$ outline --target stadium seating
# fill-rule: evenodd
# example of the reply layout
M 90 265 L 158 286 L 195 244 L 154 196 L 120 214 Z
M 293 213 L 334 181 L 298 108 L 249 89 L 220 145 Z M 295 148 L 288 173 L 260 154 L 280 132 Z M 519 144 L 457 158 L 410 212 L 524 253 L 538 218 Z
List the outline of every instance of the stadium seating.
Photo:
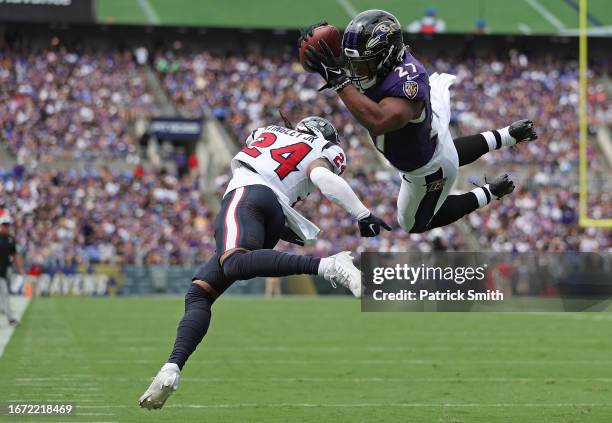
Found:
M 129 134 L 128 123 L 136 116 L 151 116 L 157 112 L 153 97 L 149 93 L 142 73 L 129 50 L 69 50 L 63 47 L 55 47 L 42 50 L 6 47 L 0 50 L 0 104 L 0 136 L 7 141 L 9 147 L 21 162 L 32 161 L 51 161 L 61 158 L 71 159 L 122 158 L 135 152 L 134 144 Z
M 470 134 L 504 126 L 516 119 L 532 116 L 539 127 L 539 141 L 487 155 L 480 169 L 490 176 L 502 169 L 514 174 L 519 187 L 513 196 L 470 216 L 467 220 L 482 250 L 505 251 L 599 251 L 612 249 L 612 234 L 602 229 L 581 230 L 577 224 L 578 94 L 576 63 L 546 58 L 529 58 L 513 50 L 506 59 L 434 58 L 421 55 L 430 69 L 459 75 L 453 90 L 453 129 L 456 134 Z M 19 165 L 14 169 L 5 169 L 0 180 L 0 193 L 5 204 L 15 215 L 23 249 L 39 263 L 92 262 L 193 264 L 206 258 L 213 250 L 210 207 L 200 198 L 196 174 L 179 177 L 158 172 L 122 173 L 111 171 L 43 171 Z M 120 50 L 73 52 L 63 49 L 31 51 L 0 49 L 0 84 L 17 88 L 0 92 L 0 132 L 21 163 L 33 155 L 49 162 L 53 157 L 123 157 L 135 151 L 127 126 L 135 116 L 153 116 L 158 108 L 149 94 L 141 71 L 129 53 Z M 348 179 L 358 194 L 381 216 L 395 225 L 395 200 L 400 180 L 363 171 L 374 153 L 361 145 L 365 134 L 334 96 L 315 91 L 321 83 L 317 75 L 307 74 L 289 57 L 232 56 L 223 58 L 206 52 L 158 51 L 151 57 L 162 85 L 183 116 L 201 116 L 203 106 L 211 109 L 239 142 L 255 127 L 279 121 L 279 106 L 294 120 L 305 115 L 330 115 L 345 140 L 350 159 Z M 421 235 L 409 235 L 399 229 L 375 239 L 359 239 L 356 225 L 335 206 L 314 192 L 300 209 L 323 229 L 320 241 L 304 250 L 317 256 L 346 249 L 388 251 L 438 248 L 467 249 L 469 242 L 456 225 Z M 590 94 L 594 123 L 610 124 L 612 113 L 604 91 L 592 83 Z M 594 213 L 601 217 L 612 217 L 609 194 L 602 190 L 590 198 Z M 218 191 L 222 193 L 227 177 L 218 178 Z M 18 196 L 17 204 L 8 204 L 7 196 Z M 281 249 L 294 250 L 293 246 L 282 243 Z M 13 67 L 15 72 L 1 71 Z
M 161 172 L 148 172 L 137 168 L 134 173 L 117 173 L 104 169 L 97 171 L 16 171 L 0 174 L 1 207 L 6 207 L 17 217 L 19 250 L 27 252 L 30 263 L 48 266 L 69 266 L 82 263 L 153 264 L 194 264 L 207 258 L 213 250 L 211 214 L 199 192 L 197 172 L 180 178 Z M 16 203 L 10 200 L 17 197 Z

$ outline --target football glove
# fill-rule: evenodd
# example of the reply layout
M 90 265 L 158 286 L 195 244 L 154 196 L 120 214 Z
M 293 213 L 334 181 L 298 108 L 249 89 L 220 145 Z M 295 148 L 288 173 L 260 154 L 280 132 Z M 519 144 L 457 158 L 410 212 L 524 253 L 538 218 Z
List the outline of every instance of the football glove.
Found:
M 536 140 L 538 138 L 533 121 L 527 119 L 523 119 L 512 123 L 509 127 L 509 134 L 516 140 L 517 144 L 523 142 Z
M 302 43 L 303 42 L 308 40 L 313 34 L 314 29 L 321 26 L 325 26 L 329 24 L 328 23 L 324 21 L 317 23 L 309 26 L 305 28 L 301 28 L 300 31 L 300 36 L 298 40 L 298 48 L 300 48 Z
M 287 242 L 295 244 L 300 246 L 304 246 L 304 241 L 290 228 L 286 226 L 283 231 L 280 238 L 281 239 Z
M 370 215 L 358 221 L 359 230 L 362 237 L 373 237 L 379 235 L 382 226 L 385 230 L 390 231 L 393 229 L 386 222 L 371 213 Z
M 490 181 L 489 182 L 485 176 L 485 182 L 489 184 L 489 191 L 498 199 L 500 199 L 506 195 L 512 193 L 515 188 L 514 182 L 510 179 L 508 174 L 505 174 Z
M 318 90 L 320 91 L 329 88 L 333 89 L 338 92 L 345 87 L 350 84 L 350 80 L 346 74 L 344 68 L 344 56 L 335 56 L 324 40 L 319 40 L 318 44 L 322 52 L 320 52 L 312 46 L 308 46 L 305 52 L 305 63 L 309 68 L 317 71 L 327 83 Z

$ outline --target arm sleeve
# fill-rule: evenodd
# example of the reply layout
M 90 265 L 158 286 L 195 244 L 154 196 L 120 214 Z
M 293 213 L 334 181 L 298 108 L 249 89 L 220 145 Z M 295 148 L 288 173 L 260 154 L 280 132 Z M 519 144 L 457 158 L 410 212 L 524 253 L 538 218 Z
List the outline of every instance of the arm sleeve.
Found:
M 13 238 L 10 238 L 9 244 L 8 249 L 9 247 L 9 255 L 13 255 L 17 253 L 15 241 Z
M 342 148 L 337 145 L 332 143 L 328 143 L 323 149 L 321 155 L 331 163 L 333 168 L 336 175 L 340 175 L 346 170 L 347 166 L 347 157 Z
M 370 211 L 363 204 L 345 180 L 339 176 L 335 174 L 325 167 L 320 166 L 314 168 L 310 174 L 310 178 L 314 185 L 317 186 L 326 197 L 347 211 L 353 217 L 358 221 L 370 215 Z

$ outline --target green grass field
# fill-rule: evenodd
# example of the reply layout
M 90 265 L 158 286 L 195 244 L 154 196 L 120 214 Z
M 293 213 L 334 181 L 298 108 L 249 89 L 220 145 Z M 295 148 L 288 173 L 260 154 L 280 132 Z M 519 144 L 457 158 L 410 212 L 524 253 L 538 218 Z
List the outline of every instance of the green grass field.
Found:
M 573 33 L 578 27 L 578 13 L 576 8 L 579 0 L 378 0 L 312 0 L 305 2 L 297 2 L 286 0 L 265 0 L 259 1 L 236 0 L 97 0 L 96 5 L 98 22 L 123 23 L 200 26 L 216 27 L 277 28 L 296 28 L 323 20 L 344 28 L 355 12 L 373 8 L 385 9 L 395 14 L 404 25 L 422 17 L 426 8 L 434 5 L 439 17 L 445 20 L 448 32 L 472 32 L 478 19 L 485 19 L 492 33 L 519 33 L 548 34 Z M 609 0 L 588 0 L 589 26 L 608 27 L 612 25 L 612 11 Z
M 26 421 L 111 422 L 279 422 L 292 421 L 333 422 L 382 421 L 467 423 L 472 422 L 609 422 L 612 414 L 612 318 L 610 314 L 492 314 L 361 313 L 359 302 L 348 299 L 282 299 L 224 298 L 215 305 L 211 331 L 185 368 L 180 388 L 161 411 L 148 411 L 138 408 L 137 399 L 168 354 L 183 304 L 180 298 L 131 298 L 38 298 L 32 302 L 0 361 L 0 401 L 60 401 L 77 403 L 77 415 L 69 417 L 3 418 L 8 422 Z

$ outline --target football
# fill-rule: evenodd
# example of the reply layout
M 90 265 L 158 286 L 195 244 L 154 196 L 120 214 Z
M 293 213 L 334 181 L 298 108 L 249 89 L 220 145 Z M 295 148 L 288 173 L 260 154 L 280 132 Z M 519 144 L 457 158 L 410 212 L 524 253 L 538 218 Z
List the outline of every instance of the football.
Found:
M 342 38 L 337 28 L 331 25 L 325 25 L 315 28 L 313 31 L 313 35 L 306 41 L 302 41 L 299 50 L 299 58 L 302 65 L 307 72 L 316 72 L 316 70 L 309 68 L 305 63 L 305 51 L 307 47 L 311 45 L 320 52 L 319 40 L 323 40 L 337 57 L 341 55 L 341 50 Z

